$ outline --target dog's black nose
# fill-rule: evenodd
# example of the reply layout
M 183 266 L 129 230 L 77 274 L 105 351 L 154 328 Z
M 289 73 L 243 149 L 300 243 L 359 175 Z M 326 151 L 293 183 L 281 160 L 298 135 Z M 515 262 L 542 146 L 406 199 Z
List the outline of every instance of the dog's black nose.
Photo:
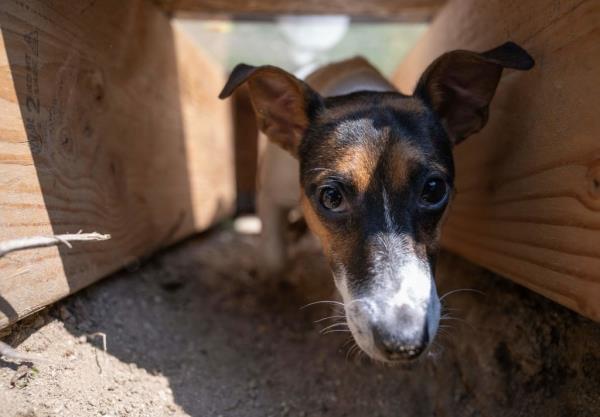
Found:
M 408 335 L 392 332 L 380 325 L 374 325 L 372 329 L 373 338 L 375 346 L 383 356 L 390 360 L 409 360 L 414 359 L 420 355 L 425 349 L 429 341 L 428 333 L 426 328 L 414 335 Z

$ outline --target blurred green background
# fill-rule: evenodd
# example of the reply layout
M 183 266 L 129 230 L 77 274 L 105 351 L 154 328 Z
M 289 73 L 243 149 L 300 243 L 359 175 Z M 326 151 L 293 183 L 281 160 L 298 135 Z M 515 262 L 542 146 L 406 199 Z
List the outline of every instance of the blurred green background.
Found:
M 253 65 L 269 64 L 278 66 L 290 71 L 295 71 L 299 66 L 293 62 L 292 46 L 275 22 L 233 22 L 225 20 L 212 20 L 208 21 L 179 19 L 176 23 L 229 71 L 238 63 L 242 62 Z M 419 23 L 375 23 L 351 22 L 348 30 L 339 43 L 327 51 L 318 53 L 315 59 L 316 63 L 323 64 L 358 55 L 366 57 L 386 75 L 390 76 L 399 63 L 426 29 L 427 24 Z

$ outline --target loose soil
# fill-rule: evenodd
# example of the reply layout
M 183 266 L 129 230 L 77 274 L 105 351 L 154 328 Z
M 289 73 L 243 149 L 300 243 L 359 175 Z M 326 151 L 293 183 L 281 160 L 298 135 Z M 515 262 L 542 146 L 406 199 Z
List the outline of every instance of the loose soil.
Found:
M 305 305 L 314 301 L 335 299 L 331 279 L 317 243 L 309 236 L 302 237 L 291 249 L 292 262 L 287 273 L 278 280 L 262 283 L 256 276 L 257 237 L 224 228 L 190 240 L 156 256 L 143 265 L 119 273 L 0 333 L 2 339 L 19 351 L 44 358 L 47 362 L 30 366 L 0 360 L 0 417 L 96 416 L 215 416 L 231 417 L 304 416 L 358 417 L 479 416 L 599 416 L 600 408 L 600 326 L 510 282 L 445 252 L 441 255 L 438 271 L 440 293 L 460 288 L 474 288 L 484 293 L 457 292 L 445 300 L 456 320 L 450 320 L 431 352 L 413 366 L 392 368 L 373 363 L 355 350 L 347 332 L 318 333 L 333 320 L 314 322 L 335 312 L 328 304 Z

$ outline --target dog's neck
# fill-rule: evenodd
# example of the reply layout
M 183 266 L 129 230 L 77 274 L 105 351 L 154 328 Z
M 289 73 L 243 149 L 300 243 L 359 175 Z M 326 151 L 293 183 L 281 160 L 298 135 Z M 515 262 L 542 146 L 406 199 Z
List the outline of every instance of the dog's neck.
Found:
M 365 91 L 384 92 L 397 91 L 393 85 L 387 81 L 383 75 L 367 61 L 364 58 L 357 57 L 322 67 L 316 70 L 306 77 L 305 82 L 324 97 L 344 95 L 359 91 Z

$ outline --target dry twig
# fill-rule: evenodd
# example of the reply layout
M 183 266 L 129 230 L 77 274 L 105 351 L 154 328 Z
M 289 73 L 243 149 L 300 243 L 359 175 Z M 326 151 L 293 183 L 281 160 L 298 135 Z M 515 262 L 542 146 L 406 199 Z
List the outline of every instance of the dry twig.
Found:
M 13 361 L 21 362 L 40 363 L 48 363 L 48 361 L 40 358 L 20 353 L 4 342 L 0 341 L 0 357 L 4 357 L 6 359 Z
M 21 250 L 44 247 L 59 245 L 61 242 L 70 248 L 72 247 L 70 242 L 77 241 L 98 241 L 107 240 L 112 237 L 108 234 L 101 234 L 96 232 L 90 233 L 82 233 L 81 231 L 76 234 L 66 234 L 50 236 L 42 236 L 28 237 L 11 240 L 0 242 L 0 258 L 11 252 Z
M 21 238 L 0 242 L 0 258 L 11 252 L 22 250 L 59 245 L 64 244 L 70 248 L 72 247 L 71 242 L 78 241 L 100 241 L 107 240 L 112 237 L 108 234 L 101 234 L 96 232 L 90 233 L 83 233 L 80 231 L 75 234 L 66 234 L 50 236 L 38 236 Z M 47 361 L 42 359 L 35 357 L 19 353 L 4 342 L 0 341 L 0 356 L 10 360 L 22 362 L 42 363 Z
M 104 362 L 106 359 L 107 345 L 106 338 L 106 334 L 102 332 L 98 332 L 88 335 L 88 339 L 90 337 L 100 337 L 102 341 L 102 346 Z M 103 369 L 99 361 L 98 356 L 97 349 L 94 349 L 96 363 L 99 369 L 99 373 L 101 374 L 103 373 Z

